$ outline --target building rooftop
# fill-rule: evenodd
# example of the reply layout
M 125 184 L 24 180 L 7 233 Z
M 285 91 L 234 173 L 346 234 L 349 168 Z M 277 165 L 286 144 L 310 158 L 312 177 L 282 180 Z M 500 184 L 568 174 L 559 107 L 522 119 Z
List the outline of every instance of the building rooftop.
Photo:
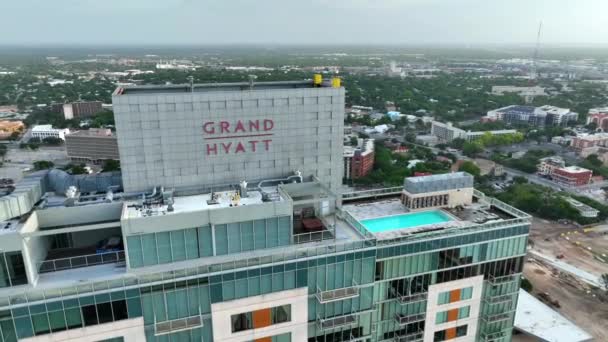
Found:
M 139 205 L 140 201 L 130 201 L 126 202 L 127 206 L 123 218 L 127 219 L 141 217 L 165 215 L 173 215 L 181 213 L 243 206 L 259 204 L 270 201 L 281 201 L 283 200 L 278 194 L 276 189 L 268 188 L 265 196 L 261 191 L 247 191 L 247 197 L 240 197 L 237 190 L 222 191 L 218 192 L 186 196 L 177 196 L 173 197 L 172 211 L 167 204 L 162 204 L 146 206 Z M 269 193 L 275 193 L 274 198 L 267 197 Z
M 303 88 L 316 88 L 312 80 L 308 81 L 288 81 L 266 82 L 253 82 L 217 83 L 201 84 L 159 85 L 125 86 L 116 89 L 113 95 L 141 95 L 165 93 L 202 93 L 218 91 L 239 91 L 262 90 L 290 89 Z M 326 81 L 321 84 L 321 87 L 327 88 L 332 87 L 331 82 Z
M 571 173 L 583 173 L 590 172 L 592 171 L 581 167 L 575 166 L 568 166 L 560 169 L 561 170 Z
M 411 177 L 405 178 L 404 185 L 404 190 L 413 194 L 448 190 L 462 188 L 473 187 L 474 178 L 470 174 L 463 172 L 457 172 L 453 173 L 449 173 L 418 177 Z
M 91 129 L 85 130 L 75 131 L 70 133 L 69 136 L 74 136 L 93 137 L 102 137 L 115 138 L 115 137 L 110 129 L 93 128 L 89 128 Z
M 560 342 L 580 342 L 593 340 L 591 336 L 559 313 L 537 299 L 527 292 L 519 289 L 519 298 L 516 312 L 514 325 L 516 329 L 533 336 L 543 341 Z
M 496 110 L 498 111 L 506 113 L 521 114 L 534 114 L 536 109 L 536 108 L 532 106 L 512 105 L 510 106 L 504 107 Z
M 405 208 L 399 199 L 386 199 L 371 201 L 365 203 L 347 204 L 343 205 L 343 211 L 347 213 L 365 229 L 368 221 L 379 219 L 398 220 L 408 227 L 380 231 L 368 230 L 377 240 L 409 239 L 444 232 L 449 232 L 455 229 L 465 229 L 476 228 L 481 229 L 493 227 L 498 224 L 507 224 L 513 220 L 528 219 L 528 215 L 492 198 L 487 198 L 480 193 L 476 193 L 472 204 L 452 209 L 446 209 L 431 208 L 427 210 L 412 212 Z M 430 214 L 430 218 L 420 219 L 419 214 Z M 434 215 L 441 215 L 444 219 L 436 220 L 432 219 Z M 392 228 L 398 223 L 392 222 L 390 222 Z

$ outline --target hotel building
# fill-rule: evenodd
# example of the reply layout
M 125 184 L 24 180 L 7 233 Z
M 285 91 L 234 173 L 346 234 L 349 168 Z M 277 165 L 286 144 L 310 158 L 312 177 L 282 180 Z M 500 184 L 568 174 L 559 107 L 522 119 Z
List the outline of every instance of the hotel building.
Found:
M 337 79 L 329 83 L 315 77 L 314 81 L 119 88 L 113 96 L 122 169 L 121 174 L 71 176 L 58 169 L 27 175 L 10 195 L 0 198 L 0 341 L 163 341 L 299 342 L 364 341 L 510 341 L 530 222 L 529 215 L 472 189 L 468 175 L 418 177 L 414 183 L 406 179 L 404 192 L 441 191 L 441 183 L 463 196 L 458 205 L 435 205 L 431 210 L 411 212 L 398 198 L 347 204 L 336 191 L 342 176 L 342 143 L 344 92 Z

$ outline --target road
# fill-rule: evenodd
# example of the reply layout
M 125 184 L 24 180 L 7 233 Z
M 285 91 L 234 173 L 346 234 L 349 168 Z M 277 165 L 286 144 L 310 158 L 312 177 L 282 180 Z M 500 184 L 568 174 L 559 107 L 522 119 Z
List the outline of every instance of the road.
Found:
M 574 195 L 584 196 L 597 201 L 599 199 L 592 196 L 585 192 L 585 190 L 589 190 L 600 189 L 608 186 L 608 181 L 597 182 L 582 186 L 574 187 L 569 187 L 564 185 L 558 184 L 548 179 L 535 174 L 530 174 L 514 169 L 503 166 L 505 173 L 510 176 L 520 176 L 525 178 L 531 183 L 538 184 L 543 186 L 548 187 L 556 191 L 562 191 L 567 192 Z M 608 204 L 606 201 L 600 201 L 606 204 Z

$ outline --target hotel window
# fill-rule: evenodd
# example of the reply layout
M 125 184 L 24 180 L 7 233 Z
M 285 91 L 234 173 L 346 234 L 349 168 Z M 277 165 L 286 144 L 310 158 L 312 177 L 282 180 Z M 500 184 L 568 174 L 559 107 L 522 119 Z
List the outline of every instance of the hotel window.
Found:
M 472 298 L 473 287 L 466 287 L 468 288 L 457 289 L 443 292 L 438 295 L 438 299 L 437 304 L 442 305 L 470 299 Z
M 442 324 L 447 322 L 451 322 L 456 320 L 469 318 L 470 312 L 470 306 L 467 306 L 456 309 L 449 310 L 445 311 L 436 313 L 436 324 Z
M 247 330 L 253 329 L 253 325 L 252 312 L 246 312 L 248 313 L 243 313 L 231 316 L 232 328 L 232 332 L 234 333 Z
M 253 329 L 262 328 L 291 321 L 291 305 L 290 304 L 269 308 L 233 315 L 231 317 L 232 333 Z
M 291 305 L 285 305 L 281 306 L 275 307 L 271 309 L 272 324 L 278 324 L 287 322 L 291 321 Z
M 433 341 L 435 342 L 439 342 L 451 340 L 460 337 L 466 336 L 467 334 L 467 325 L 463 325 L 453 328 L 451 328 L 435 332 Z

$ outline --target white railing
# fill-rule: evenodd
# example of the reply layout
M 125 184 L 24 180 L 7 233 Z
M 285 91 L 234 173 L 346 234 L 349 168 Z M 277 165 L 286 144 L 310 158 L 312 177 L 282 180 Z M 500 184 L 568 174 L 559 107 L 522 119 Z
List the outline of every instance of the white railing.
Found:
M 91 266 L 104 264 L 115 263 L 125 261 L 125 254 L 123 250 L 117 251 L 95 254 L 48 260 L 43 261 L 38 263 L 38 267 L 39 273 L 44 273 Z
M 322 291 L 317 285 L 317 291 L 316 296 L 320 304 L 352 298 L 359 296 L 359 288 L 353 279 L 353 286 L 347 287 L 332 290 L 328 290 Z
M 159 322 L 155 322 L 154 326 L 155 332 L 155 336 L 163 335 L 180 331 L 188 330 L 201 327 L 203 326 L 202 316 L 199 315 L 183 318 L 167 321 Z
M 375 236 L 366 229 L 364 225 L 360 222 L 351 214 L 347 211 L 340 211 L 340 215 L 344 221 L 345 221 L 357 230 L 363 237 L 367 239 L 374 240 Z
M 391 291 L 392 295 L 396 298 L 401 305 L 412 303 L 419 302 L 427 300 L 427 298 L 428 292 L 425 292 L 413 294 L 402 294 L 398 291 L 394 289 L 391 289 Z
M 417 331 L 412 333 L 400 334 L 396 333 L 394 339 L 395 342 L 418 342 L 423 340 L 424 336 L 424 332 L 422 331 Z
M 501 313 L 495 314 L 490 314 L 483 316 L 483 320 L 487 323 L 494 323 L 509 320 L 514 312 L 515 311 L 510 311 L 508 312 Z
M 395 194 L 400 194 L 403 190 L 403 186 L 394 187 L 375 189 L 357 191 L 342 193 L 342 199 L 345 200 L 374 197 L 379 196 Z
M 503 338 L 507 335 L 505 331 L 498 331 L 496 332 L 489 333 L 483 334 L 481 334 L 481 340 L 484 342 L 492 342 L 497 341 Z
M 426 319 L 426 315 L 425 313 L 421 313 L 419 314 L 415 314 L 407 315 L 397 314 L 395 315 L 395 319 L 399 325 L 405 325 L 417 322 L 420 322 Z
M 494 285 L 494 286 L 508 283 L 516 281 L 518 278 L 519 273 L 515 274 L 511 274 L 503 276 L 497 277 L 490 275 L 487 280 L 487 281 L 490 285 Z
M 494 295 L 490 295 L 485 298 L 485 302 L 489 304 L 498 304 L 502 303 L 511 302 L 512 301 L 514 296 L 518 291 L 514 291 L 506 294 Z
M 352 324 L 357 323 L 357 314 L 349 314 L 345 315 L 336 317 L 322 319 L 322 318 L 318 317 L 318 321 L 320 328 L 324 330 L 327 329 L 332 329 L 334 328 Z

